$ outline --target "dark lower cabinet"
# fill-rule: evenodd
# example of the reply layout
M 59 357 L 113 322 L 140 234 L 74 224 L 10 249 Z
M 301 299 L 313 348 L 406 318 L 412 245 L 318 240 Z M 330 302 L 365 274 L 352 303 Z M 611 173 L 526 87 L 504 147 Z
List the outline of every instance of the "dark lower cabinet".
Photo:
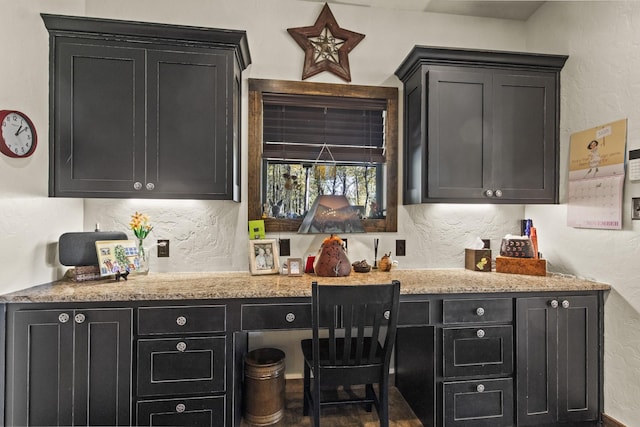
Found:
M 8 310 L 6 425 L 27 426 L 86 425 L 130 425 L 131 421 L 132 314 L 132 310 L 127 308 L 115 309 Z
M 444 425 L 448 427 L 465 427 L 469 426 L 480 427 L 504 427 L 513 425 L 513 382 L 511 378 L 472 380 L 464 381 L 444 382 L 443 386 L 444 414 Z
M 137 425 L 144 426 L 180 426 L 203 427 L 225 427 L 225 400 L 224 396 L 218 396 L 216 397 L 190 398 L 184 399 L 166 399 L 143 401 L 138 402 L 137 407 Z
M 516 349 L 517 365 L 517 423 L 519 427 L 565 422 L 581 422 L 594 421 L 599 418 L 600 405 L 599 400 L 599 366 L 600 362 L 599 349 L 599 304 L 597 295 L 583 296 L 525 298 L 517 298 L 516 311 L 518 328 Z

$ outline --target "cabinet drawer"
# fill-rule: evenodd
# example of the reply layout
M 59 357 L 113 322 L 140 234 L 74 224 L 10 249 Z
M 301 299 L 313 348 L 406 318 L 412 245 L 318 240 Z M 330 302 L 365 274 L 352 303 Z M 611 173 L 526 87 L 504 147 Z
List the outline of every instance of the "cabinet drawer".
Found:
M 399 304 L 398 326 L 411 326 L 426 325 L 430 324 L 430 301 L 404 301 Z
M 501 374 L 511 374 L 513 370 L 513 337 L 512 326 L 489 326 L 473 328 L 443 328 L 443 353 L 444 377 Z
M 307 329 L 311 328 L 311 304 L 302 303 L 300 304 L 282 304 L 278 305 L 272 304 L 243 304 L 241 308 L 242 330 L 289 329 Z
M 462 426 L 467 427 L 497 427 L 512 426 L 514 422 L 513 413 L 513 382 L 511 378 L 498 379 L 455 382 L 445 382 L 443 386 L 444 390 L 444 424 L 448 427 Z
M 138 339 L 138 354 L 137 395 L 142 396 L 150 396 L 225 391 L 225 337 L 204 337 L 202 338 L 176 339 Z
M 226 330 L 226 306 L 222 305 L 207 305 L 205 306 L 197 306 L 143 307 L 138 309 L 138 335 L 144 335 L 182 333 L 223 332 Z
M 193 398 L 183 399 L 169 399 L 141 401 L 137 403 L 137 421 L 136 425 L 143 426 L 200 426 L 221 427 L 225 426 L 225 399 L 223 395 L 216 397 Z
M 460 323 L 475 323 L 496 322 L 511 323 L 513 318 L 513 303 L 511 298 L 498 298 L 494 299 L 477 299 L 443 300 L 443 324 Z

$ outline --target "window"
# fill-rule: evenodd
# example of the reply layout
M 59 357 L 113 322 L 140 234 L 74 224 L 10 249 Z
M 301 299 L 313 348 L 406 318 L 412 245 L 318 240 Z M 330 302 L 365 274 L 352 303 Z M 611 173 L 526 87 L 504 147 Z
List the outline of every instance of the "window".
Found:
M 343 194 L 359 209 L 365 231 L 397 231 L 397 88 L 249 79 L 249 198 L 248 203 L 249 219 L 264 219 L 266 231 L 297 231 L 306 211 L 319 194 Z

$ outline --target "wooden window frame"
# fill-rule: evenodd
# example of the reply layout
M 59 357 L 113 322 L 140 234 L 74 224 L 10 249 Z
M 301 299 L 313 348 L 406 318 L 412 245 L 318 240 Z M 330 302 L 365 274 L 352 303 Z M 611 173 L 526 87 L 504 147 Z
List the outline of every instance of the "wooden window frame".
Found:
M 386 99 L 387 120 L 385 125 L 386 171 L 385 197 L 386 201 L 386 217 L 381 219 L 362 219 L 363 226 L 366 232 L 397 232 L 398 158 L 398 89 L 394 87 L 366 86 L 321 83 L 255 79 L 249 79 L 248 146 L 248 220 L 265 219 L 265 232 L 297 232 L 303 219 L 294 219 L 262 217 L 262 197 L 261 193 L 262 163 L 262 133 L 263 93 L 292 94 L 314 96 L 338 96 L 368 99 Z

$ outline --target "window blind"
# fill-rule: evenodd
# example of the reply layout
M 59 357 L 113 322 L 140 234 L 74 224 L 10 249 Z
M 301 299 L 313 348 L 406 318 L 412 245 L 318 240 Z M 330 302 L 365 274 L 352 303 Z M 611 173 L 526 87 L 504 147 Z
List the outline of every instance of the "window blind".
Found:
M 385 158 L 385 128 L 386 99 L 369 99 L 338 97 L 277 94 L 263 94 L 263 157 L 272 160 L 331 161 L 353 163 L 385 163 Z

